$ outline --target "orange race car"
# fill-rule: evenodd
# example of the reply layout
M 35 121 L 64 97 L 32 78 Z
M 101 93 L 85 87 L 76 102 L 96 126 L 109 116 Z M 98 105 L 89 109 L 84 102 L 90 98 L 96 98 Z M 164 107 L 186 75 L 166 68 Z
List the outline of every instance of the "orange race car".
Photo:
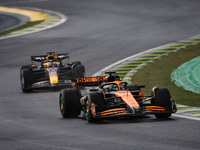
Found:
M 152 92 L 151 96 L 145 96 L 143 91 L 140 89 L 145 87 L 134 84 L 128 84 L 124 81 L 120 81 L 118 76 L 111 75 L 115 72 L 108 72 L 109 76 L 97 77 L 77 78 L 74 83 L 71 83 L 71 88 L 64 89 L 60 92 L 59 101 L 60 111 L 63 118 L 74 117 L 78 117 L 80 114 L 90 122 L 102 121 L 103 119 L 113 117 L 139 116 L 149 114 L 153 114 L 159 119 L 165 119 L 171 116 L 171 114 L 177 111 L 176 105 L 174 101 L 171 97 L 169 92 L 167 88 L 160 88 L 156 87 L 152 88 Z M 81 95 L 81 91 L 77 87 L 77 85 L 88 86 L 95 86 L 96 88 L 91 89 L 86 95 Z

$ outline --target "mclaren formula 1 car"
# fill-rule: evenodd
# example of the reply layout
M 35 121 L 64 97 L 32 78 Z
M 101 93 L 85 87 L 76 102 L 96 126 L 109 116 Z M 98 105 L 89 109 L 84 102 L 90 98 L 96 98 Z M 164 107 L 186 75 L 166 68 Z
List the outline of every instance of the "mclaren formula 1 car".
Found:
M 80 61 L 70 62 L 68 62 L 69 57 L 68 54 L 55 54 L 55 52 L 48 52 L 47 55 L 33 56 L 31 56 L 31 60 L 33 64 L 29 65 L 25 65 L 21 66 L 20 73 L 20 78 L 22 90 L 24 92 L 29 92 L 34 90 L 32 89 L 36 89 L 46 87 L 53 87 L 64 86 L 71 82 L 72 79 L 77 78 L 81 78 L 85 76 L 85 69 L 83 65 L 82 65 Z M 63 63 L 64 60 L 67 60 L 66 63 Z
M 59 101 L 60 111 L 63 118 L 76 117 L 80 115 L 80 114 L 90 122 L 102 121 L 103 119 L 113 117 L 118 117 L 139 116 L 149 114 L 153 114 L 159 119 L 165 119 L 171 116 L 171 114 L 177 111 L 176 105 L 174 101 L 171 97 L 169 90 L 166 88 L 160 88 L 156 87 L 152 88 L 151 96 L 145 96 L 143 91 L 140 89 L 145 87 L 134 84 L 128 84 L 124 81 L 120 81 L 118 76 L 113 76 L 111 71 L 108 76 L 98 77 L 77 78 L 72 84 L 71 82 L 71 88 L 64 89 L 60 92 Z M 91 88 L 89 92 L 85 95 L 81 95 L 81 91 L 77 87 L 77 85 L 88 86 L 96 86 L 96 88 Z

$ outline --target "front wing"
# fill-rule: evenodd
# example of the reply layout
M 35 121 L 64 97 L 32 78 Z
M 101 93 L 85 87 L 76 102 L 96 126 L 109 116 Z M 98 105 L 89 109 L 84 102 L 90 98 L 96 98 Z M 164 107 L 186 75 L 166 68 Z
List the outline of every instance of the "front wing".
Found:
M 94 107 L 93 106 L 93 110 L 91 110 L 92 113 L 94 118 L 103 118 L 118 117 L 135 116 L 140 116 L 149 114 L 164 113 L 174 113 L 176 112 L 176 108 L 171 109 L 173 110 L 168 110 L 164 107 L 156 106 L 144 106 L 146 107 L 141 107 L 136 109 L 124 108 L 118 108 L 106 110 L 98 113 L 95 112 Z
M 66 86 L 71 86 L 71 80 L 61 80 L 56 84 L 51 84 L 50 81 L 42 81 L 34 83 L 33 84 L 28 86 L 28 87 L 25 88 L 28 89 L 32 89 L 47 88 L 61 87 Z

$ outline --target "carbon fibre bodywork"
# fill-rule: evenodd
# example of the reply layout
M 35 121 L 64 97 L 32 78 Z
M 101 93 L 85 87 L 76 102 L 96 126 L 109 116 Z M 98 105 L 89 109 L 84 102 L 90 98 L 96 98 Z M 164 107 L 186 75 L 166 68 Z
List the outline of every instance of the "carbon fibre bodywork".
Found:
M 60 67 L 58 68 L 45 68 L 37 70 L 32 69 L 33 77 L 33 84 L 27 86 L 26 88 L 33 88 L 31 89 L 46 87 L 64 86 L 71 82 L 71 81 L 74 77 L 73 72 L 71 67 Z M 55 77 L 57 81 L 53 81 L 52 78 L 53 77 Z
M 61 113 L 64 118 L 71 116 L 74 112 L 72 108 L 79 107 L 77 106 L 81 105 L 80 111 L 82 116 L 90 122 L 94 122 L 100 119 L 101 120 L 105 118 L 117 117 L 140 116 L 150 114 L 154 114 L 158 119 L 162 118 L 162 119 L 170 117 L 173 112 L 174 114 L 177 110 L 176 105 L 167 88 L 160 88 L 156 87 L 152 88 L 152 94 L 149 96 L 145 96 L 144 92 L 140 89 L 146 86 L 139 86 L 135 84 L 128 85 L 126 81 L 120 81 L 118 77 L 114 76 L 110 74 L 111 75 L 102 77 L 98 77 L 78 78 L 74 81 L 73 88 L 64 89 L 61 91 L 59 100 Z M 90 86 L 95 86 L 85 95 L 81 95 L 81 93 L 75 85 Z M 75 99 L 76 98 L 71 98 L 72 93 L 77 90 L 76 95 L 79 95 L 79 98 Z M 78 114 L 78 111 L 75 113 Z
M 168 114 L 175 113 L 177 110 L 176 105 L 173 99 L 171 97 L 169 100 L 170 106 L 164 106 L 152 105 L 151 101 L 155 101 L 156 97 L 152 95 L 150 96 L 140 95 L 141 92 L 143 95 L 143 91 L 140 89 L 130 91 L 127 89 L 115 91 L 104 91 L 106 90 L 100 88 L 98 91 L 89 93 L 84 97 L 82 99 L 82 106 L 83 106 L 82 113 L 86 116 L 91 112 L 93 118 L 106 118 L 115 117 L 136 116 L 140 116 L 150 114 Z M 99 106 L 102 108 L 99 112 L 98 110 L 98 104 L 100 103 L 96 102 L 96 100 L 91 98 L 90 94 L 103 95 L 102 101 L 104 101 L 104 106 Z M 90 107 L 88 104 L 84 103 L 83 102 L 87 102 L 90 99 L 91 102 Z M 89 107 L 90 111 L 88 111 L 88 112 L 83 109 Z M 116 82 L 114 82 L 110 82 L 106 84 L 112 84 Z
M 51 53 L 46 53 L 49 55 L 31 56 L 31 61 L 34 63 L 30 65 L 23 65 L 20 70 L 20 76 L 21 86 L 23 91 L 26 92 L 32 91 L 33 89 L 44 88 L 51 87 L 49 88 L 55 87 L 59 87 L 66 86 L 70 83 L 73 78 L 80 77 L 84 77 L 85 73 L 85 69 L 83 65 L 82 66 L 80 61 L 73 62 L 69 62 L 64 65 L 63 64 L 62 60 L 66 59 L 70 59 L 69 58 L 68 54 L 56 54 L 53 52 L 49 52 Z M 38 65 L 37 65 L 33 62 L 37 62 L 40 64 Z

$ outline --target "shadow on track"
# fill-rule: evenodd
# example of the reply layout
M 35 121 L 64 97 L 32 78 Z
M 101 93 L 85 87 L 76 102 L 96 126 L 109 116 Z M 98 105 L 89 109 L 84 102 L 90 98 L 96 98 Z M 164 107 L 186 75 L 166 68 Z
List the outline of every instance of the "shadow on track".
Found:
M 152 115 L 148 115 L 144 116 L 140 116 L 130 117 L 117 118 L 113 118 L 105 119 L 100 122 L 92 123 L 88 123 L 86 119 L 82 117 L 76 118 L 61 118 L 64 122 L 65 120 L 68 121 L 79 119 L 81 119 L 87 123 L 93 125 L 91 124 L 95 125 L 99 125 L 112 124 L 129 124 L 134 123 L 132 124 L 139 123 L 146 123 L 159 122 L 163 122 L 174 121 L 178 120 L 174 118 L 162 119 L 157 119 Z

